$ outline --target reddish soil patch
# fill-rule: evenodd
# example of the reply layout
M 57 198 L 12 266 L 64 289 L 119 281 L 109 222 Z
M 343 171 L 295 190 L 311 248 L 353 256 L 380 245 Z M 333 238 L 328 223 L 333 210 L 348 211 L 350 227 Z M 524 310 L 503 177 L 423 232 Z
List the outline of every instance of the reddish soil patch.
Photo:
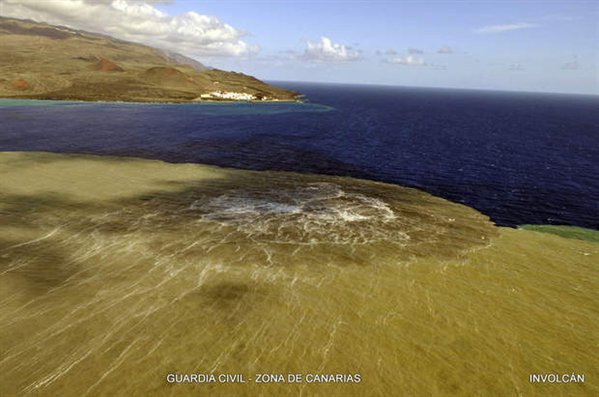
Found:
M 12 88 L 16 90 L 23 91 L 29 89 L 30 87 L 29 83 L 23 79 L 18 79 L 12 82 Z
M 105 58 L 101 58 L 93 65 L 93 69 L 104 72 L 121 72 L 125 70 L 120 67 L 120 66 L 110 60 Z

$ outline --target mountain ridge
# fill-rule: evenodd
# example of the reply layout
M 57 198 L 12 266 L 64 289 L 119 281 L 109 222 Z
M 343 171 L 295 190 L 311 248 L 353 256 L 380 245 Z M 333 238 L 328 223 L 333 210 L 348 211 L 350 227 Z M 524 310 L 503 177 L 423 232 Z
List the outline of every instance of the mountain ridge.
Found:
M 100 34 L 45 23 L 0 16 L 0 97 L 9 98 L 69 100 L 153 102 L 185 102 L 230 100 L 271 101 L 295 101 L 300 99 L 298 93 L 270 85 L 248 75 L 211 68 L 198 61 L 181 54 Z

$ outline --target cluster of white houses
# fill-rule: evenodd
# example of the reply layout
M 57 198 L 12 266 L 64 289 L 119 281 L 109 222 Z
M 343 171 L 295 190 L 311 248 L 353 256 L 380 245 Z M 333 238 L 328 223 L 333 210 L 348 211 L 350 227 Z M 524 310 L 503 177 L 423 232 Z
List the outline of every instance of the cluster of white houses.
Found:
M 217 99 L 222 100 L 245 101 L 251 101 L 260 100 L 264 101 L 269 99 L 264 96 L 257 96 L 252 94 L 240 92 L 219 91 L 215 91 L 207 94 L 202 94 L 200 97 L 201 100 L 206 100 Z

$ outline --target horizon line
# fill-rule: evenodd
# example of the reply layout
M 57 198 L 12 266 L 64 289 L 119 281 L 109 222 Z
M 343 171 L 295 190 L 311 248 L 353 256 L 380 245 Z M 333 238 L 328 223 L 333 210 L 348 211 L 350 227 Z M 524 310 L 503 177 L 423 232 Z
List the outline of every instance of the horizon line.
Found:
M 263 81 L 270 84 L 283 83 L 316 84 L 314 85 L 334 85 L 357 86 L 369 86 L 393 88 L 431 89 L 465 91 L 481 91 L 505 93 L 540 94 L 567 95 L 599 97 L 599 92 L 595 93 L 574 92 L 556 91 L 540 91 L 518 90 L 509 89 L 487 88 L 472 88 L 449 86 L 418 86 L 394 84 L 380 83 L 342 82 L 310 81 L 288 80 L 276 80 L 264 78 Z

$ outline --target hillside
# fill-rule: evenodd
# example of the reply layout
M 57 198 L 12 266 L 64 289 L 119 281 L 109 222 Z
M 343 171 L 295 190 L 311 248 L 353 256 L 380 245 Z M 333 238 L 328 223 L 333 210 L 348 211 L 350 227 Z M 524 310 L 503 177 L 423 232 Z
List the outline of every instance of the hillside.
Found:
M 0 17 L 0 97 L 40 99 L 162 102 L 185 102 L 201 100 L 220 100 L 232 96 L 253 100 L 297 100 L 297 93 L 272 86 L 244 74 L 209 68 L 197 61 L 179 54 L 117 39 L 107 36 L 43 23 Z

